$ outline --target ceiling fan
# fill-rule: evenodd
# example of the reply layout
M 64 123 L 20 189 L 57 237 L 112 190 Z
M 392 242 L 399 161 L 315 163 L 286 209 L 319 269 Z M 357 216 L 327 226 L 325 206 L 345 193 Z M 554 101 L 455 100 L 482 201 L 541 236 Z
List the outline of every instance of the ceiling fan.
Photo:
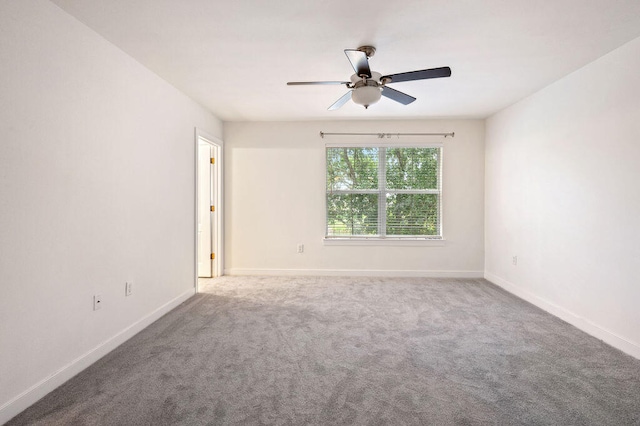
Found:
M 416 98 L 391 88 L 386 84 L 408 81 L 447 77 L 451 77 L 451 69 L 447 67 L 442 67 L 394 74 L 383 76 L 379 73 L 370 71 L 368 59 L 374 55 L 376 50 L 374 46 L 362 46 L 356 49 L 345 49 L 344 51 L 355 72 L 351 77 L 349 82 L 337 81 L 293 82 L 288 82 L 287 85 L 339 85 L 344 84 L 350 90 L 327 109 L 335 110 L 341 107 L 351 98 L 354 103 L 362 105 L 366 108 L 380 100 L 381 95 L 405 105 L 412 103 Z

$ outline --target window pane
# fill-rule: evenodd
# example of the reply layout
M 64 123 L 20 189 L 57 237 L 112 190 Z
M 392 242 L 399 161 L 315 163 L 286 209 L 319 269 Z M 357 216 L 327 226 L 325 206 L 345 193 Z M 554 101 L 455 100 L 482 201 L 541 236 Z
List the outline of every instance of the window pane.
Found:
M 376 235 L 378 218 L 377 214 L 378 206 L 378 194 L 327 194 L 327 236 L 334 236 Z
M 327 191 L 344 190 L 377 189 L 378 185 L 378 148 L 353 148 L 342 147 L 338 148 L 327 148 Z
M 386 177 L 388 189 L 436 189 L 439 187 L 438 182 L 438 165 L 440 148 L 388 148 L 386 158 Z
M 435 236 L 440 235 L 440 229 L 438 217 L 439 209 L 438 203 L 439 197 L 437 194 L 388 194 L 386 198 L 387 212 L 387 220 L 386 233 L 390 236 L 416 235 Z

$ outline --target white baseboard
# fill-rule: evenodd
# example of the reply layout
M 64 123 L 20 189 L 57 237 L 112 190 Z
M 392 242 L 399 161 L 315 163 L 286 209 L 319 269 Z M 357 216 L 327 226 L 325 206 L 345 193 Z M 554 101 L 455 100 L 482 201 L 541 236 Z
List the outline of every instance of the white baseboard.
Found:
M 4 424 L 52 391 L 97 361 L 171 310 L 195 294 L 195 288 L 183 293 L 142 318 L 99 345 L 69 363 L 1 406 L 0 407 L 0 425 Z
M 547 300 L 521 288 L 516 285 L 489 272 L 485 272 L 485 279 L 491 282 L 518 297 L 569 323 L 577 328 L 634 357 L 640 359 L 640 344 L 628 340 L 570 311 Z
M 241 268 L 231 268 L 225 270 L 225 275 L 249 275 L 254 276 L 258 275 L 273 276 L 359 276 L 402 277 L 422 277 L 445 278 L 484 278 L 484 271 L 444 271 L 422 270 L 367 270 L 345 269 L 263 269 Z

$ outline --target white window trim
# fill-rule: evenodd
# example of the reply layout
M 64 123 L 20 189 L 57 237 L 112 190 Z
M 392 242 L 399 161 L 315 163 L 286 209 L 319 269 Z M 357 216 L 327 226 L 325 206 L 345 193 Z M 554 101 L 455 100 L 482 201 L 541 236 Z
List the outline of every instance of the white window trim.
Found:
M 346 148 L 381 147 L 390 147 L 394 146 L 401 148 L 443 148 L 445 144 L 441 143 L 404 143 L 406 142 L 398 143 L 387 142 L 383 143 L 379 142 L 369 143 L 364 142 L 362 143 L 329 143 L 325 144 L 325 148 L 341 148 L 346 147 Z
M 443 231 L 441 236 L 433 237 L 423 237 L 417 236 L 413 237 L 361 236 L 335 236 L 331 237 L 326 235 L 323 239 L 323 245 L 332 246 L 446 246 L 446 241 Z M 441 158 L 440 156 L 439 167 L 440 191 L 433 191 L 440 194 L 440 204 L 439 208 L 440 230 L 444 230 L 443 217 L 443 184 L 442 180 L 443 172 L 444 143 L 402 143 L 380 142 L 372 143 L 362 142 L 360 143 L 329 143 L 325 144 L 325 153 L 327 148 L 376 147 L 388 148 L 395 145 L 402 148 L 440 148 Z M 378 190 L 343 190 L 335 192 L 350 193 L 361 193 L 365 192 L 378 193 Z M 326 234 L 327 224 L 327 220 L 325 215 L 324 231 Z M 326 194 L 326 179 L 325 177 L 324 188 Z M 326 155 L 325 157 L 325 175 L 326 177 Z M 398 193 L 406 192 L 398 189 Z M 424 189 L 416 192 L 423 193 Z M 414 192 L 408 189 L 407 193 Z M 325 207 L 326 205 L 326 195 L 325 196 Z

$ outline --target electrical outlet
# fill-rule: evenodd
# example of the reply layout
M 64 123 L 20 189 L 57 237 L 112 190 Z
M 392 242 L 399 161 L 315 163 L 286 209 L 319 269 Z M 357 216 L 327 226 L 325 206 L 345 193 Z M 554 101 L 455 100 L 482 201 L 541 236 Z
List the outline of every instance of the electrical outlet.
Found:
M 297 253 L 303 253 L 304 251 L 304 244 L 298 244 L 297 247 Z
M 93 310 L 95 311 L 101 309 L 102 305 L 102 299 L 101 295 L 94 295 L 93 300 Z
M 515 266 L 517 266 L 518 258 L 517 256 L 513 256 L 512 259 L 512 264 Z
M 129 281 L 125 283 L 125 296 L 130 296 L 132 293 L 133 282 Z

